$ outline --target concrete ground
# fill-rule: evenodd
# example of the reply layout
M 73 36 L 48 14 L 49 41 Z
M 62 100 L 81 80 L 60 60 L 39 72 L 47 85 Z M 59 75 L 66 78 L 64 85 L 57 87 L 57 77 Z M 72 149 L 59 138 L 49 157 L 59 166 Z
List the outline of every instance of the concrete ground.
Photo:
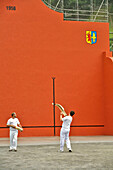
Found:
M 9 147 L 9 139 L 7 138 L 0 138 L 0 154 L 1 152 L 0 161 L 0 170 L 33 170 L 66 170 L 113 170 L 113 136 L 92 136 L 88 137 L 70 137 L 73 151 L 72 153 L 69 153 L 65 146 L 64 151 L 63 153 L 58 152 L 59 148 L 59 137 L 36 137 L 22 138 L 18 138 L 18 151 L 16 152 L 10 152 L 8 151 Z

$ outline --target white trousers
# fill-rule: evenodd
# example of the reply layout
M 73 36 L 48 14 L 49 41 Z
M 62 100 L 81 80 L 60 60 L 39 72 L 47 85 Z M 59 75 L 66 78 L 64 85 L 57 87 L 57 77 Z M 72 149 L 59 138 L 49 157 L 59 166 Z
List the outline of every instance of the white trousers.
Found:
M 17 141 L 18 131 L 11 131 L 10 129 L 10 149 L 17 149 Z
M 66 140 L 66 145 L 69 150 L 71 150 L 71 146 L 69 138 L 69 134 L 70 130 L 68 130 L 61 128 L 60 135 L 60 150 L 63 151 L 64 149 L 64 143 Z

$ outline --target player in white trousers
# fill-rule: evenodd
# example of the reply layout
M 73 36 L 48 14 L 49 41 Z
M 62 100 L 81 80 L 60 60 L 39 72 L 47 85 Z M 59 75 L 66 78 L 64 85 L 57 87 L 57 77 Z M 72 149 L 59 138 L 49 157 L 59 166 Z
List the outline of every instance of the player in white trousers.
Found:
M 70 129 L 70 125 L 72 121 L 72 116 L 76 113 L 73 111 L 72 110 L 69 114 L 69 116 L 65 116 L 64 118 L 62 117 L 63 113 L 61 111 L 60 117 L 60 121 L 63 121 L 62 127 L 60 133 L 60 151 L 63 152 L 64 150 L 64 143 L 66 140 L 67 149 L 68 147 L 69 152 L 72 152 L 70 141 L 69 136 Z
M 7 122 L 7 127 L 10 127 L 10 147 L 9 151 L 13 151 L 13 149 L 16 153 L 17 149 L 17 142 L 18 130 L 16 129 L 17 125 L 22 128 L 22 127 L 17 117 L 16 119 L 16 115 L 17 116 L 15 112 L 14 112 L 11 114 L 12 118 L 10 118 Z

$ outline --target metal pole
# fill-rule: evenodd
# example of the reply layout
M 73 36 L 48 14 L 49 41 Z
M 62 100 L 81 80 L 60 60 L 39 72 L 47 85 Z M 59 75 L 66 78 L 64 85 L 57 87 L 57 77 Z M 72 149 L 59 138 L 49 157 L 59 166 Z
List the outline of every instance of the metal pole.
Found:
M 49 6 L 51 9 L 51 0 L 49 0 Z
M 77 1 L 77 21 L 79 21 L 79 4 L 78 0 Z
M 100 12 L 101 7 L 103 6 L 104 0 L 101 2 L 101 4 L 97 12 L 93 21 L 95 21 L 97 17 L 99 12 Z
M 109 22 L 109 13 L 108 4 L 109 6 L 108 0 L 106 0 L 106 4 L 107 12 L 107 22 Z
M 93 21 L 93 0 L 90 1 L 91 9 L 91 21 Z
M 61 1 L 62 5 L 61 3 L 62 13 L 64 13 L 64 0 Z
M 61 0 L 58 0 L 57 4 L 56 5 L 55 10 L 56 10 Z
M 53 106 L 53 111 L 54 123 L 54 137 L 55 135 L 55 77 L 52 77 L 53 81 L 53 101 L 54 105 Z

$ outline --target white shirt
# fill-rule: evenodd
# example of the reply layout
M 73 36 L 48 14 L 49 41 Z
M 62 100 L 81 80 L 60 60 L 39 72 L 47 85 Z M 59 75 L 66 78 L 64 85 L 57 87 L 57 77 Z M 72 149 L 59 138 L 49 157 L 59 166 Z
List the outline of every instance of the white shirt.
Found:
M 63 129 L 70 130 L 70 125 L 72 121 L 72 117 L 70 116 L 64 116 L 66 117 L 62 118 L 63 123 L 62 126 Z
M 15 119 L 11 118 L 7 121 L 7 125 L 12 125 L 16 126 L 21 123 L 19 121 L 18 118 L 13 118 Z M 19 131 L 17 129 L 10 127 L 10 130 L 13 131 Z

